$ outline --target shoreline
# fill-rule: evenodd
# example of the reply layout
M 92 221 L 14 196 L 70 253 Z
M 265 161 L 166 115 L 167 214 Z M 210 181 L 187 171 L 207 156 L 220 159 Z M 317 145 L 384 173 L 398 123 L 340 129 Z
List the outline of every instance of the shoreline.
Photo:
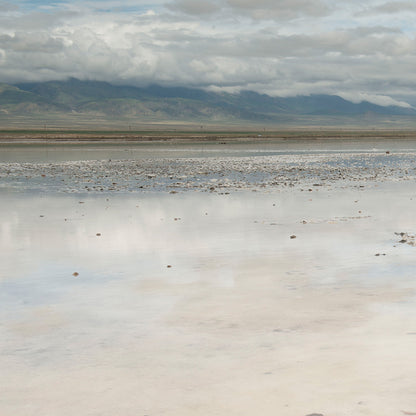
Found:
M 340 140 L 378 140 L 382 141 L 395 139 L 408 140 L 416 140 L 416 130 L 312 130 L 308 131 L 302 130 L 286 130 L 271 132 L 249 132 L 245 131 L 211 132 L 204 133 L 183 131 L 182 132 L 162 131 L 129 132 L 121 131 L 63 131 L 55 130 L 51 131 L 29 130 L 2 130 L 0 134 L 0 145 L 21 144 L 27 145 L 34 144 L 91 144 L 100 143 L 111 144 L 160 143 L 179 144 L 184 143 L 189 144 L 206 143 L 227 144 L 252 142 L 259 143 L 272 143 L 301 140 L 315 141 Z

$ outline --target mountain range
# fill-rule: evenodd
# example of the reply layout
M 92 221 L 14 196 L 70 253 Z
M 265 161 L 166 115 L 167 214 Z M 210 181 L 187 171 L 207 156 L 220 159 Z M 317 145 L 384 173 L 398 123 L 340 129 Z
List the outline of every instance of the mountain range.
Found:
M 0 84 L 0 114 L 14 116 L 52 114 L 80 114 L 93 117 L 98 116 L 110 119 L 125 118 L 147 121 L 206 121 L 219 122 L 227 120 L 240 120 L 258 122 L 277 122 L 286 116 L 359 116 L 369 114 L 385 116 L 416 116 L 416 110 L 410 107 L 390 106 L 381 106 L 368 102 L 354 103 L 333 95 L 314 95 L 290 97 L 275 97 L 250 91 L 242 91 L 238 93 L 212 92 L 200 89 L 180 87 L 163 87 L 155 84 L 145 87 L 119 86 L 97 81 L 83 81 L 72 78 L 66 81 L 57 81 L 11 84 Z

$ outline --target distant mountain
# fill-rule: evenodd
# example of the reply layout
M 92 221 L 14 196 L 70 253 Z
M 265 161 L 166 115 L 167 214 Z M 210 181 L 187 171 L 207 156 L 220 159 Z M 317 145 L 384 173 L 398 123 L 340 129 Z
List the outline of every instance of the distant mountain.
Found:
M 243 91 L 237 94 L 208 92 L 200 89 L 151 85 L 147 87 L 117 86 L 104 82 L 70 79 L 66 81 L 54 81 L 38 83 L 23 83 L 14 85 L 0 84 L 0 113 L 16 115 L 38 114 L 55 112 L 60 114 L 71 113 L 112 118 L 125 117 L 143 120 L 178 121 L 213 121 L 238 120 L 272 122 L 286 116 L 300 115 L 307 116 L 355 116 L 368 114 L 385 115 L 416 115 L 416 109 L 396 106 L 380 106 L 368 102 L 354 103 L 337 96 L 325 95 L 317 95 L 290 97 L 273 97 L 251 91 Z

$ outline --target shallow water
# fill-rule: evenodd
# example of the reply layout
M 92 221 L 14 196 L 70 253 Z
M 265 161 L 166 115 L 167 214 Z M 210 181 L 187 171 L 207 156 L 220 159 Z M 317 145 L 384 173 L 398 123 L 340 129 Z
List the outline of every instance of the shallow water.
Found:
M 263 192 L 242 191 L 225 194 L 193 192 L 171 194 L 167 192 L 64 194 L 44 185 L 41 193 L 22 187 L 0 189 L 0 368 L 0 414 L 5 416 L 50 415 L 245 415 L 305 415 L 318 412 L 327 416 L 360 414 L 384 416 L 416 410 L 414 390 L 416 359 L 415 247 L 400 243 L 396 232 L 415 232 L 416 189 L 413 181 L 400 182 L 369 183 L 364 189 L 345 184 L 336 189 L 318 187 L 312 192 L 301 192 L 299 188 L 280 190 L 265 188 Z
M 260 144 L 255 142 L 226 144 L 210 143 L 200 143 L 196 144 L 156 142 L 152 143 L 118 144 L 90 144 L 86 145 L 66 144 L 56 145 L 34 144 L 30 145 L 14 144 L 0 144 L 0 162 L 35 162 L 39 163 L 67 161 L 122 159 L 137 160 L 145 158 L 187 158 L 196 157 L 200 158 L 225 156 L 235 157 L 316 154 L 349 153 L 359 153 L 363 152 L 376 153 L 383 153 L 387 151 L 412 153 L 416 153 L 416 141 L 397 138 L 378 140 L 358 140 L 352 139 L 346 140 L 334 139 L 284 140 L 269 142 L 263 142 L 259 137 Z

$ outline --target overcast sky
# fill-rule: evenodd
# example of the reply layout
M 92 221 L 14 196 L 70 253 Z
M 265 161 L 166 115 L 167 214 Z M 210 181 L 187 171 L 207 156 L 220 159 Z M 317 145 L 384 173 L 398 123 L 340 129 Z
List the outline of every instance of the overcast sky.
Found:
M 236 91 L 248 89 L 280 96 L 316 93 L 336 94 L 355 101 L 366 99 L 379 104 L 406 102 L 416 104 L 416 1 L 354 0 L 104 0 L 69 1 L 23 0 L 0 1 L 0 82 L 38 81 L 64 79 L 71 77 L 108 81 L 119 84 L 146 85 L 150 83 L 208 88 L 216 90 Z

